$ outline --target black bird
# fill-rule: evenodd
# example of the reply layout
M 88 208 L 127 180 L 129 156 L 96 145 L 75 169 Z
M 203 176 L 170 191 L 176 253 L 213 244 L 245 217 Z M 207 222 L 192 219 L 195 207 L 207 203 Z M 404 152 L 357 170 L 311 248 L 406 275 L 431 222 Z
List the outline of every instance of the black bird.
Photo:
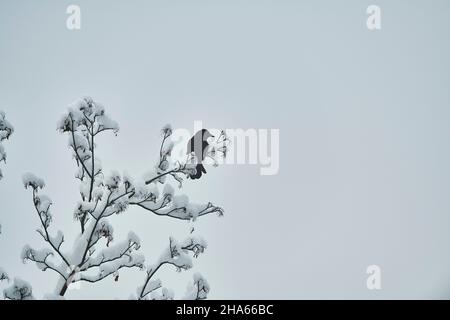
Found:
M 187 154 L 195 153 L 196 161 L 197 165 L 196 166 L 196 174 L 189 175 L 191 179 L 199 179 L 203 173 L 207 174 L 202 162 L 205 158 L 210 147 L 208 142 L 208 138 L 215 137 L 206 129 L 202 129 L 196 133 L 189 141 L 187 145 Z

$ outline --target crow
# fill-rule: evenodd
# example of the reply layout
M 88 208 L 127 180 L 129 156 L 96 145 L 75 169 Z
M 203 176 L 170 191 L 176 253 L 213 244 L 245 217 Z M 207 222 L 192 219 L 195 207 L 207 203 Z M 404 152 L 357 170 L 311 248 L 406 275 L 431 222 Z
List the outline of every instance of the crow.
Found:
M 187 145 L 187 154 L 194 153 L 197 162 L 196 169 L 196 173 L 190 175 L 190 179 L 199 179 L 202 175 L 202 173 L 206 174 L 206 170 L 202 163 L 210 147 L 208 142 L 208 138 L 215 137 L 206 129 L 202 129 L 196 133 L 189 141 Z

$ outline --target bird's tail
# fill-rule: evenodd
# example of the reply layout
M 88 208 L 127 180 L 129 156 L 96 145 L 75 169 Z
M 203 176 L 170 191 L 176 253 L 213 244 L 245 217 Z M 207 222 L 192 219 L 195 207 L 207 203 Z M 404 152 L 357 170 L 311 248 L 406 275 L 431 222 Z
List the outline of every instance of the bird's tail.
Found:
M 199 179 L 202 175 L 202 173 L 205 173 L 206 175 L 206 171 L 202 163 L 196 165 L 196 173 L 191 175 L 190 176 L 191 179 Z

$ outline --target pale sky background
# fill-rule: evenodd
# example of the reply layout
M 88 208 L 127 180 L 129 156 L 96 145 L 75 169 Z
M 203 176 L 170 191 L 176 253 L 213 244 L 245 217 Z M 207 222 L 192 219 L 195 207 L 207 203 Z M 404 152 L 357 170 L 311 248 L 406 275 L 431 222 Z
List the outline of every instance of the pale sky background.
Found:
M 46 180 L 46 192 L 53 200 L 55 225 L 72 237 L 79 227 L 71 218 L 78 196 L 74 165 L 65 137 L 56 132 L 56 123 L 71 102 L 86 94 L 103 103 L 111 115 L 122 127 L 118 137 L 107 135 L 100 140 L 98 152 L 106 173 L 114 169 L 138 176 L 150 169 L 158 153 L 160 128 L 168 122 L 175 128 L 192 128 L 195 120 L 201 120 L 209 128 L 280 128 L 280 174 L 261 177 L 258 166 L 225 166 L 211 169 L 198 183 L 188 182 L 184 189 L 193 201 L 218 203 L 226 209 L 225 217 L 209 216 L 198 221 L 195 229 L 210 243 L 206 254 L 197 260 L 194 270 L 203 273 L 212 287 L 210 299 L 287 299 L 332 298 L 345 299 L 450 298 L 450 4 L 449 0 L 419 1 L 312 0 L 296 1 L 117 1 L 107 0 L 48 1 L 0 0 L 0 107 L 17 129 L 11 141 L 5 144 L 9 162 L 2 167 L 5 178 L 0 184 L 0 220 L 4 228 L 0 240 L 0 265 L 11 275 L 31 281 L 37 298 L 53 291 L 57 276 L 20 261 L 20 249 L 28 243 L 39 249 L 43 244 L 35 230 L 38 226 L 29 191 L 23 190 L 21 175 L 30 171 Z M 187 232 L 191 224 L 153 216 L 137 208 L 112 219 L 118 241 L 133 229 L 142 239 L 142 249 L 150 263 L 167 244 L 169 234 L 179 236 Z M 81 290 L 71 290 L 66 298 L 127 298 L 144 279 L 144 273 L 133 270 L 122 272 L 119 283 L 108 278 L 99 285 L 82 284 Z M 159 277 L 181 297 L 192 273 L 176 273 L 166 268 Z M 373 32 L 366 29 L 366 7 L 372 3 L 382 7 L 382 30 Z M 382 269 L 382 291 L 369 291 L 366 287 L 366 266 L 377 263 Z M 66 30 L 66 8 L 70 4 L 79 4 L 82 11 L 82 30 Z

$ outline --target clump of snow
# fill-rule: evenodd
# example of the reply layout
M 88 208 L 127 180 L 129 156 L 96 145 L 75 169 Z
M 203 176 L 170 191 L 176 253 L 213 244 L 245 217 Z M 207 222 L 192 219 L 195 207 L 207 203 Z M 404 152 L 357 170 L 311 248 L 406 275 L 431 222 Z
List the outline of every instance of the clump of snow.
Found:
M 161 133 L 163 137 L 167 137 L 171 135 L 172 135 L 172 130 L 173 132 L 171 125 L 169 124 L 167 124 L 161 129 Z
M 115 171 L 116 172 L 112 172 L 105 180 L 105 184 L 108 189 L 113 190 L 117 189 L 119 186 L 120 181 L 121 183 L 121 178 L 119 173 Z
M 27 282 L 23 280 L 16 278 L 15 278 L 12 285 L 4 290 L 4 295 L 5 299 L 12 300 L 33 300 L 34 298 L 32 293 L 32 289 L 31 285 Z
M 0 281 L 9 281 L 9 277 L 7 273 L 0 267 Z
M 161 292 L 159 292 L 155 291 L 150 294 L 150 299 L 153 300 L 173 300 L 174 298 L 174 292 L 171 290 L 164 287 L 165 288 L 162 288 Z
M 94 127 L 89 128 L 95 133 L 98 133 L 102 131 L 111 130 L 116 134 L 119 130 L 119 125 L 107 115 L 103 106 L 89 97 L 85 97 L 72 104 L 72 105 L 67 114 L 63 115 L 57 126 L 58 130 L 62 132 L 68 132 L 86 129 L 89 125 L 94 124 Z
M 168 195 L 173 196 L 175 191 L 173 187 L 169 184 L 167 184 L 164 186 L 163 193 L 164 195 Z
M 186 207 L 189 203 L 189 197 L 186 195 L 176 195 L 178 196 L 174 196 L 172 199 L 173 206 L 176 208 Z
M 0 162 L 6 162 L 7 155 L 5 150 L 2 144 L 3 141 L 7 139 L 13 134 L 14 130 L 13 126 L 9 123 L 6 119 L 5 113 L 2 111 L 0 111 Z M 3 175 L 1 169 L 0 172 L 0 180 L 2 179 Z
M 197 257 L 204 252 L 207 247 L 207 243 L 203 238 L 199 237 L 190 237 L 186 239 L 185 239 L 183 243 L 182 242 L 181 247 L 185 252 L 190 251 L 192 252 L 194 257 L 196 258 Z
M 165 143 L 161 149 L 161 155 L 168 155 L 170 156 L 172 151 L 174 147 L 174 145 L 173 141 L 168 141 L 170 142 Z
M 210 287 L 207 281 L 201 274 L 197 273 L 195 273 L 193 277 L 193 283 L 188 286 L 186 295 L 183 300 L 202 300 L 206 299 L 208 294 L 210 291 Z
M 35 190 L 44 188 L 45 184 L 44 180 L 35 176 L 35 175 L 31 173 L 27 173 L 23 175 L 22 180 L 25 187 L 26 188 L 30 187 L 34 189 Z

